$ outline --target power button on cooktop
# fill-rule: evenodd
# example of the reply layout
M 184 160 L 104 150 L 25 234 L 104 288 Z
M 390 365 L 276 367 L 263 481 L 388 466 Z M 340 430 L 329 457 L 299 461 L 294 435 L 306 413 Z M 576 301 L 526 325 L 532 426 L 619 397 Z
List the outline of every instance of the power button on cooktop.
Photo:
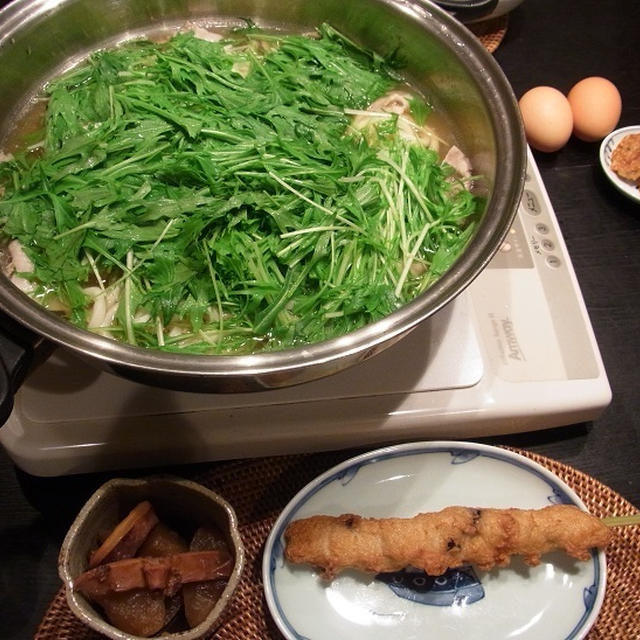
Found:
M 561 265 L 561 259 L 554 255 L 551 255 L 546 258 L 546 264 L 550 267 L 556 269 L 560 267 Z

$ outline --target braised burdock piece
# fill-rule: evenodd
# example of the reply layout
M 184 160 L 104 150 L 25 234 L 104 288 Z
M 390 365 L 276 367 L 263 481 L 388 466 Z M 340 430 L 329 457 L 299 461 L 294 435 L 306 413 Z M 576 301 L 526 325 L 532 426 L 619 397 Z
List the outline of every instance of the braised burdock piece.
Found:
M 129 513 L 114 529 L 100 546 L 90 555 L 89 567 L 95 567 L 101 564 L 133 557 L 144 542 L 148 535 L 159 522 L 158 518 L 150 502 L 145 500 L 136 505 Z
M 130 558 L 98 566 L 83 573 L 75 580 L 75 587 L 89 598 L 94 599 L 115 592 L 121 592 L 138 589 L 158 590 L 169 596 L 175 595 L 184 584 L 229 577 L 233 566 L 232 558 L 226 550 L 212 550 L 208 551 L 193 551 L 160 557 L 142 557 Z

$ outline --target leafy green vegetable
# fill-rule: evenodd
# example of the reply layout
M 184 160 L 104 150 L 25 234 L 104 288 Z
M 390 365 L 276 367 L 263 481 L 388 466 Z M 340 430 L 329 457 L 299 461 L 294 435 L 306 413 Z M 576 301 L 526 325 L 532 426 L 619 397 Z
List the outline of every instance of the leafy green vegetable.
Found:
M 419 126 L 424 125 L 427 120 L 429 115 L 432 111 L 432 107 L 426 103 L 422 98 L 415 97 L 410 100 L 410 108 L 411 116 Z
M 141 41 L 94 54 L 87 62 L 52 82 L 46 89 L 48 105 L 40 150 L 25 152 L 0 165 L 0 180 L 6 189 L 0 203 L 5 235 L 19 240 L 35 266 L 36 299 L 65 306 L 70 320 L 86 327 L 92 299 L 84 287 L 118 292 L 119 302 L 114 323 L 99 330 L 136 345 L 204 354 L 277 349 L 338 336 L 386 315 L 423 291 L 450 266 L 471 236 L 480 204 L 432 150 L 407 143 L 397 133 L 396 118 L 382 119 L 376 146 L 349 131 L 349 111 L 363 109 L 398 83 L 392 63 L 350 41 L 326 24 L 316 38 L 267 34 L 250 27 L 215 43 L 182 32 L 164 44 Z M 429 116 L 429 106 L 417 97 L 411 104 L 412 116 L 421 125 Z

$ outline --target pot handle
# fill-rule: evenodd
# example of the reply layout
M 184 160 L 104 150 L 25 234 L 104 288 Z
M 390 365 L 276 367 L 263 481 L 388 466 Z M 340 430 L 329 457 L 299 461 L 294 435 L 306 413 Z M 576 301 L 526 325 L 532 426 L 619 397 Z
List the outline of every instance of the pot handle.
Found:
M 488 16 L 494 11 L 498 4 L 499 0 L 434 0 L 434 3 L 453 15 L 457 19 L 463 22 L 471 20 L 476 20 Z
M 13 408 L 14 395 L 41 354 L 43 349 L 49 353 L 50 349 L 45 339 L 22 326 L 5 314 L 0 311 L 0 426 L 4 425 Z

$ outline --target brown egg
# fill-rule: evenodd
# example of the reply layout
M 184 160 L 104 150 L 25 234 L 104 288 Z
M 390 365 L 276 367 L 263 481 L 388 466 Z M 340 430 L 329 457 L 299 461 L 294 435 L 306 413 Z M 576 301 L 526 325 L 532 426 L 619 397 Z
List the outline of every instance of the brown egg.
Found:
M 547 86 L 539 86 L 529 90 L 519 99 L 519 105 L 527 140 L 532 147 L 540 151 L 547 152 L 556 151 L 565 145 L 571 135 L 573 127 L 573 121 L 572 110 L 566 97 L 557 89 Z
M 591 142 L 601 140 L 615 128 L 620 118 L 622 106 L 621 96 L 615 85 L 606 78 L 594 76 L 583 79 L 575 84 L 567 96 L 572 110 L 574 127 L 573 132 L 575 136 L 584 141 Z

